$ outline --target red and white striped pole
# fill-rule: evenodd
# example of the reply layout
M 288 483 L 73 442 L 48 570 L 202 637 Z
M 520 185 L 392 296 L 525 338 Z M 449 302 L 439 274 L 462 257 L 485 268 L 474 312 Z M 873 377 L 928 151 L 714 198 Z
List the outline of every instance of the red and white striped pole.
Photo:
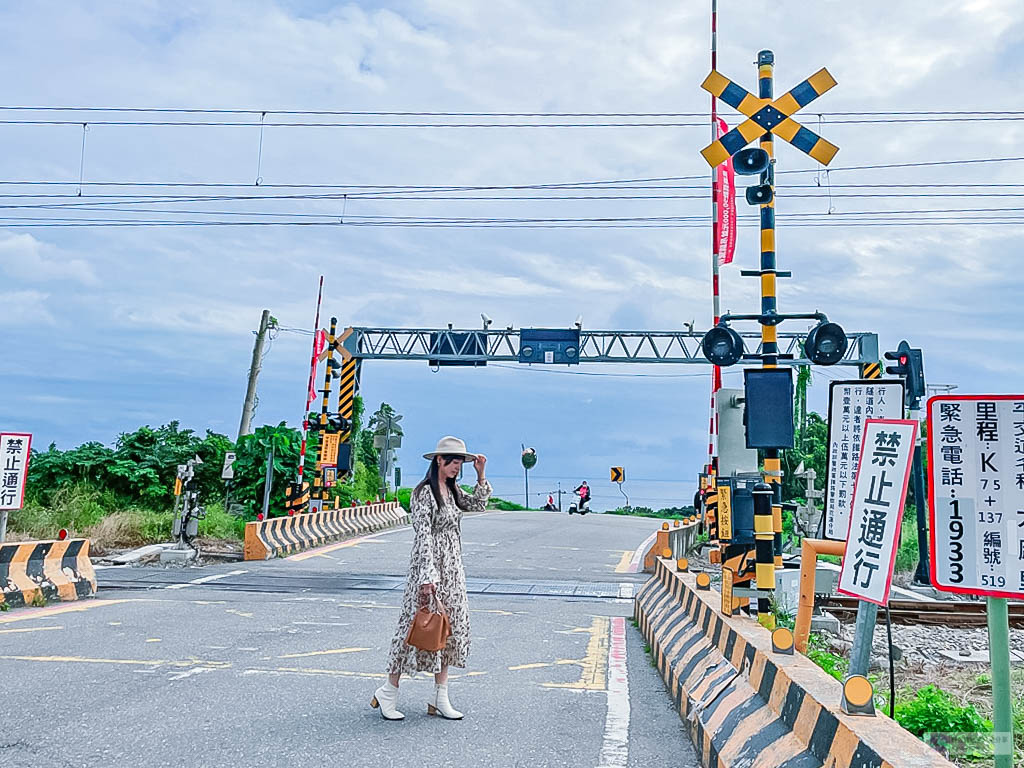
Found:
M 713 327 L 718 325 L 720 317 L 720 288 L 719 283 L 720 249 L 717 169 L 712 169 L 711 199 L 712 203 L 712 259 Z M 708 460 L 707 470 L 708 474 L 717 474 L 718 444 L 717 446 L 718 426 L 716 407 L 717 395 L 722 385 L 721 367 L 715 365 L 713 369 L 710 404 Z M 717 0 L 711 0 L 711 71 L 717 71 Z M 713 142 L 719 138 L 719 129 L 717 115 L 717 99 L 711 95 L 711 137 Z
M 313 391 L 318 354 L 317 343 L 322 296 L 323 276 L 321 275 L 319 281 L 318 294 L 314 324 L 310 372 L 306 390 L 306 398 L 302 421 L 303 429 L 297 475 L 297 481 L 300 487 L 303 481 L 304 464 L 307 445 L 309 407 L 312 400 L 309 393 Z

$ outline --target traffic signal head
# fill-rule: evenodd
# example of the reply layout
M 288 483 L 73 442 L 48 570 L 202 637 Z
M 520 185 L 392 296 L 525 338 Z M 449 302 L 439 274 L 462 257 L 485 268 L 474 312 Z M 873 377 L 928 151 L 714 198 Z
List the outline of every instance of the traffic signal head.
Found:
M 909 373 L 911 350 L 907 341 L 904 340 L 900 342 L 896 351 L 888 351 L 884 353 L 885 359 L 896 361 L 896 365 L 890 365 L 885 368 L 886 373 L 902 377 L 907 377 Z
M 813 363 L 819 365 L 833 365 L 841 361 L 848 348 L 848 340 L 844 331 L 838 324 L 823 321 L 810 331 L 807 335 L 804 342 L 804 351 L 808 359 Z
M 715 365 L 723 367 L 730 366 L 739 361 L 743 354 L 744 348 L 742 339 L 738 333 L 723 323 L 721 323 L 704 334 L 702 342 L 702 350 L 706 358 Z
M 327 362 L 328 368 L 330 372 L 331 378 L 337 378 L 341 375 L 342 363 L 340 359 L 333 357 L 328 357 Z
M 347 419 L 342 417 L 340 413 L 329 413 L 327 419 L 328 429 L 332 432 L 342 432 L 349 431 L 351 427 L 351 422 Z

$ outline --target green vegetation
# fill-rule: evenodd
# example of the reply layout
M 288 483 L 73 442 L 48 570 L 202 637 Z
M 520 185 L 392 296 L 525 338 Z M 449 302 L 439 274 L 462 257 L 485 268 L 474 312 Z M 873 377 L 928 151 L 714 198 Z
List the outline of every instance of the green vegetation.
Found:
M 174 421 L 159 427 L 144 426 L 118 436 L 112 448 L 95 441 L 63 451 L 52 444 L 44 451 L 34 450 L 30 461 L 24 508 L 11 512 L 7 529 L 12 540 L 27 538 L 50 539 L 63 527 L 73 536 L 89 536 L 96 552 L 137 546 L 170 538 L 177 466 L 197 456 L 203 461 L 195 467 L 198 497 L 208 513 L 198 528 L 201 539 L 241 539 L 246 521 L 252 520 L 262 507 L 268 454 L 273 451 L 274 476 L 270 499 L 271 516 L 284 514 L 285 489 L 296 476 L 302 433 L 283 424 L 261 426 L 234 444 L 227 436 L 207 430 L 202 436 Z M 353 477 L 331 489 L 342 505 L 372 500 L 378 496 L 379 482 L 372 432 L 358 429 L 363 409 L 361 398 L 356 398 L 354 429 L 356 456 Z M 220 476 L 226 451 L 235 451 L 234 476 L 228 496 Z M 319 432 L 310 430 L 306 459 L 316 456 Z M 306 461 L 307 480 L 313 471 L 312 461 Z M 320 415 L 311 414 L 314 424 Z
M 827 637 L 820 633 L 810 633 L 806 656 L 831 676 L 840 681 L 844 679 L 849 666 L 848 660 L 832 652 Z
M 663 508 L 656 511 L 649 507 L 641 506 L 628 506 L 617 508 L 613 510 L 609 510 L 604 514 L 650 517 L 662 519 L 685 519 L 695 514 L 694 508 L 690 506 Z
M 895 719 L 903 727 L 920 738 L 925 737 L 928 742 L 959 758 L 967 760 L 982 759 L 990 755 L 991 750 L 983 734 L 991 732 L 993 728 L 991 721 L 983 718 L 974 705 L 958 703 L 950 694 L 933 684 L 929 684 L 918 690 L 913 697 L 902 701 L 898 700 L 895 707 Z

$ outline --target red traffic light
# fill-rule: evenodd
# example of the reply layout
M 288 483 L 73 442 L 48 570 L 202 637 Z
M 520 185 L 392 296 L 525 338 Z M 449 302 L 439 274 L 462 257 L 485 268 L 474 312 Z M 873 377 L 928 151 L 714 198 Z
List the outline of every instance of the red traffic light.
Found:
M 67 539 L 68 533 L 67 529 L 62 528 L 58 532 L 57 536 L 58 540 L 63 541 Z
M 900 355 L 898 359 L 900 366 L 906 366 L 909 361 L 909 355 Z

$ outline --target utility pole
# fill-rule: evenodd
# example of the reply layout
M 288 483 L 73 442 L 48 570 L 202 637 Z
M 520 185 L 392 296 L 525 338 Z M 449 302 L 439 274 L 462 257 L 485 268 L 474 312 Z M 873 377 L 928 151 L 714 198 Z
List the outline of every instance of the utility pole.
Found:
M 262 313 L 259 330 L 256 337 L 249 373 L 247 390 L 242 413 L 238 435 L 238 439 L 251 432 L 251 422 L 255 407 L 256 394 L 258 374 L 260 370 L 264 344 L 270 323 L 270 312 L 267 308 Z

